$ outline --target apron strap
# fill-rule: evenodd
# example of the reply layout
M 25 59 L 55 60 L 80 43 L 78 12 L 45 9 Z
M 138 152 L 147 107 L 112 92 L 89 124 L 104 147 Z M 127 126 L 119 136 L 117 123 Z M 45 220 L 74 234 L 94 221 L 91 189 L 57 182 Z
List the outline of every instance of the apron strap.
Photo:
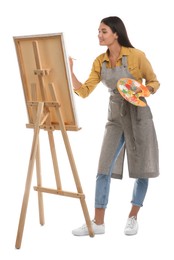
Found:
M 123 56 L 122 59 L 122 66 L 126 68 L 127 66 L 127 56 Z

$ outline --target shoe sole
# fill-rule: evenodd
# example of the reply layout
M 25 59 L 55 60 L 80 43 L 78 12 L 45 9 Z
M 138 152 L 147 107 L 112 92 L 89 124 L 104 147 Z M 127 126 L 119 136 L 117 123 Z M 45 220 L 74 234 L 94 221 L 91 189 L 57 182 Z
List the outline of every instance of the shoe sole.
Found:
M 129 236 L 136 235 L 138 233 L 138 229 L 135 233 L 130 233 L 124 232 L 125 235 Z
M 88 234 L 77 234 L 71 233 L 75 236 L 89 236 L 89 232 Z M 94 235 L 100 235 L 105 234 L 105 232 L 103 233 L 94 233 Z

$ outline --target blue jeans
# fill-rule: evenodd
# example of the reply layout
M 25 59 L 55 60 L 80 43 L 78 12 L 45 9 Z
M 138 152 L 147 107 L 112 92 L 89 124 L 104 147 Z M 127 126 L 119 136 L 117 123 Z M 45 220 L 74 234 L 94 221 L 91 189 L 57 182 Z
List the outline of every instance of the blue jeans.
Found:
M 121 136 L 120 142 L 117 149 L 113 160 L 111 165 L 109 174 L 98 174 L 96 180 L 95 200 L 95 208 L 106 208 L 108 203 L 109 194 L 111 177 L 112 169 L 117 158 L 125 142 L 124 137 L 124 135 Z M 143 202 L 147 191 L 148 185 L 148 179 L 143 178 L 139 178 L 135 180 L 132 197 L 131 203 L 134 205 L 141 207 L 143 206 Z

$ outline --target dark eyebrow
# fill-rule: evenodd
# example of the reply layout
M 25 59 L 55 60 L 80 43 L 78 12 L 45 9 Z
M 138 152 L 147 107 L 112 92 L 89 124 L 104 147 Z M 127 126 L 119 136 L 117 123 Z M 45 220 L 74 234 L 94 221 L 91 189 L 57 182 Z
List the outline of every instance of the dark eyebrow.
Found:
M 107 31 L 107 29 L 105 28 L 100 28 L 102 29 L 98 29 L 98 31 Z

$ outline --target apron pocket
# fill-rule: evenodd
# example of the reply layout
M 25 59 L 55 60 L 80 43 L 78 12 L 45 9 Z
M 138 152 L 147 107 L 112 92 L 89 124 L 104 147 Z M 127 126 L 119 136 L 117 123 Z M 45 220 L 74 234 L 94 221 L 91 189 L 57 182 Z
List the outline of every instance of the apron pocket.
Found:
M 120 119 L 119 107 L 118 103 L 113 102 L 115 101 L 111 101 L 109 102 L 108 113 L 108 121 L 113 121 L 111 122 L 119 121 Z
M 152 114 L 149 106 L 148 105 L 145 107 L 137 107 L 137 119 L 138 121 L 143 120 L 152 119 Z

